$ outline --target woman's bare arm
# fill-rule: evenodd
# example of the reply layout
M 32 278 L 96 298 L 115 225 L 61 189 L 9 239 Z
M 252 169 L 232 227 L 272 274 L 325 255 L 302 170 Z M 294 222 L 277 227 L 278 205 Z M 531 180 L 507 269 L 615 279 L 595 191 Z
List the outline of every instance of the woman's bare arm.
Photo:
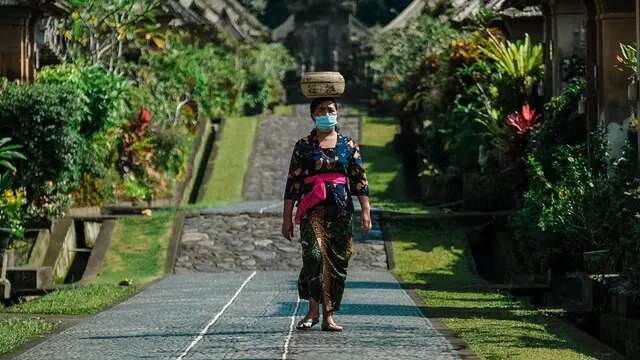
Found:
M 291 199 L 285 199 L 284 201 L 283 216 L 282 235 L 286 238 L 291 241 L 294 235 L 294 228 L 292 219 L 293 215 L 293 210 L 295 201 Z
M 365 235 L 368 233 L 372 226 L 370 214 L 370 207 L 369 200 L 368 196 L 364 195 L 359 195 L 358 199 L 360 203 L 362 211 L 361 216 L 361 223 L 362 229 Z

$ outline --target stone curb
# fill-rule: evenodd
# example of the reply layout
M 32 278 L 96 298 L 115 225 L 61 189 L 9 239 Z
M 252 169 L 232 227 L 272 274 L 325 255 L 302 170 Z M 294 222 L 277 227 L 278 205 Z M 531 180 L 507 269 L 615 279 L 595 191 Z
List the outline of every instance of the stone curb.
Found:
M 169 244 L 167 250 L 167 255 L 165 259 L 165 265 L 164 270 L 165 276 L 168 274 L 173 274 L 174 272 L 176 261 L 178 257 L 179 247 L 181 240 L 184 225 L 185 217 L 185 211 L 179 210 L 176 214 L 173 225 Z

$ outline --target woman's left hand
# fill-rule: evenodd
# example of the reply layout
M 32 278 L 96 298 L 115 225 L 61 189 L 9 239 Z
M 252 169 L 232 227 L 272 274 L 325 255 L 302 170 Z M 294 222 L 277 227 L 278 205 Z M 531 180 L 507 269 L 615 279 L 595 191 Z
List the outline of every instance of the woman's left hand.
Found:
M 370 215 L 370 211 L 367 209 L 362 211 L 361 218 L 362 232 L 363 230 L 364 235 L 367 235 L 372 226 L 371 218 Z

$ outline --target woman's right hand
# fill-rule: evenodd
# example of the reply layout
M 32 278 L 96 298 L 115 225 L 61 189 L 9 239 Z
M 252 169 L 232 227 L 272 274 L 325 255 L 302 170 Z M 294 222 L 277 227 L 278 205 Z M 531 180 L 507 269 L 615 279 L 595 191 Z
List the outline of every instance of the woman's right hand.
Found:
M 282 234 L 287 240 L 291 241 L 294 235 L 294 226 L 292 221 L 291 218 L 285 218 L 283 219 L 282 230 Z

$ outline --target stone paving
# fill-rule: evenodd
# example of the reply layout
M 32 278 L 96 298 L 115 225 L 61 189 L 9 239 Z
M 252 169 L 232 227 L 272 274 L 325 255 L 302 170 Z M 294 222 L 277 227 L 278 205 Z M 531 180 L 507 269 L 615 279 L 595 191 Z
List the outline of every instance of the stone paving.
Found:
M 223 211 L 207 213 L 186 217 L 178 257 L 175 269 L 176 273 L 195 272 L 213 272 L 251 270 L 299 270 L 302 265 L 298 226 L 294 229 L 295 238 L 291 241 L 286 240 L 281 234 L 282 216 L 276 212 L 264 213 L 236 213 Z M 374 229 L 366 238 L 360 233 L 360 216 L 355 214 L 353 224 L 355 254 L 350 262 L 350 269 L 387 270 L 387 259 L 377 217 L 373 215 Z M 282 200 L 278 204 L 282 207 Z
M 290 331 L 292 314 L 299 320 L 306 311 L 305 301 L 298 302 L 295 281 L 297 274 L 293 272 L 259 272 L 251 278 L 249 272 L 180 274 L 171 275 L 152 285 L 142 292 L 122 303 L 56 335 L 15 357 L 20 360 L 41 360 L 180 359 L 213 359 L 458 359 L 458 355 L 446 338 L 434 330 L 429 320 L 423 317 L 408 296 L 388 272 L 355 272 L 348 279 L 342 306 L 337 318 L 346 331 L 338 334 L 319 331 L 319 326 L 304 332 Z
M 309 115 L 308 105 L 296 105 L 294 109 L 296 114 L 292 116 L 272 116 L 262 119 L 257 130 L 252 159 L 245 184 L 244 196 L 245 200 L 265 200 L 282 199 L 290 160 L 294 145 L 299 139 L 309 134 L 314 125 Z M 356 141 L 360 140 L 358 118 L 352 117 L 339 117 L 340 132 L 351 137 Z

